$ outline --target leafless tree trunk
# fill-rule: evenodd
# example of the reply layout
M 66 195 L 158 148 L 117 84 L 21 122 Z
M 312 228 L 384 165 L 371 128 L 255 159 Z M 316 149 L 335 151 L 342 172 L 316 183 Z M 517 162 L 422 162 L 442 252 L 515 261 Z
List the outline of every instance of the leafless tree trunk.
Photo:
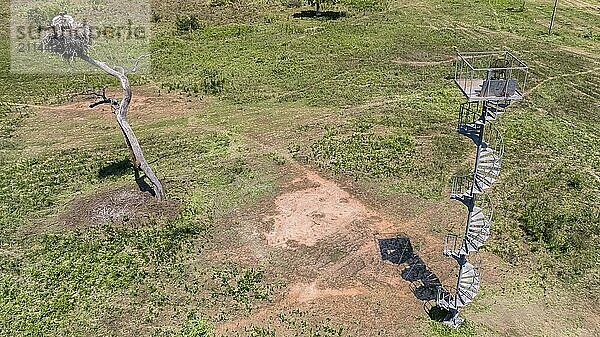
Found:
M 103 104 L 110 104 L 131 154 L 135 171 L 136 181 L 140 184 L 145 177 L 140 177 L 140 170 L 149 179 L 153 186 L 154 195 L 161 200 L 166 197 L 161 183 L 150 167 L 143 154 L 138 140 L 127 120 L 127 113 L 132 96 L 132 92 L 126 72 L 122 67 L 111 67 L 104 63 L 89 56 L 87 52 L 92 42 L 91 28 L 86 23 L 78 23 L 73 17 L 63 12 L 53 18 L 49 31 L 42 37 L 42 44 L 45 50 L 56 54 L 67 60 L 79 58 L 115 77 L 119 80 L 123 91 L 123 96 L 121 101 L 106 97 L 104 89 L 102 94 L 93 93 L 102 99 L 101 101 L 91 104 L 91 108 Z
M 165 197 L 164 191 L 161 183 L 145 159 L 139 142 L 127 120 L 127 114 L 132 95 L 132 91 L 127 77 L 124 70 L 120 71 L 110 67 L 105 63 L 94 59 L 86 54 L 78 56 L 83 60 L 117 78 L 120 82 L 121 87 L 123 91 L 123 98 L 114 108 L 116 119 L 123 134 L 127 145 L 132 156 L 135 171 L 137 177 L 140 169 L 150 181 L 152 183 L 155 196 L 162 201 Z

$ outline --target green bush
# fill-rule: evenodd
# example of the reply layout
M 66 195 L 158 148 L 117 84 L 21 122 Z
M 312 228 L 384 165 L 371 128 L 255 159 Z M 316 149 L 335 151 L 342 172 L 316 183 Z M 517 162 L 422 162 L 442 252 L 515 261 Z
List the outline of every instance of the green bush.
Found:
M 200 23 L 198 19 L 195 15 L 190 15 L 188 16 L 178 16 L 176 17 L 176 21 L 175 23 L 177 31 L 182 32 L 189 33 L 194 31 L 200 28 Z

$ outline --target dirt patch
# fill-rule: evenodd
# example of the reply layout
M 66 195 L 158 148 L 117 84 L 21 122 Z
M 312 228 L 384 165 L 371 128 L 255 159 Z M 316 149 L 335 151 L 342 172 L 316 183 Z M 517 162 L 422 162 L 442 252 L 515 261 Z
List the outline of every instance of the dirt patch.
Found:
M 287 297 L 289 301 L 299 303 L 309 302 L 320 298 L 341 296 L 342 297 L 349 297 L 362 295 L 368 292 L 368 288 L 362 287 L 334 288 L 329 288 L 319 289 L 318 285 L 314 282 L 309 284 L 301 283 L 296 284 L 290 288 Z
M 102 105 L 92 109 L 88 106 L 97 100 L 93 98 L 77 96 L 73 102 L 54 106 L 29 106 L 34 113 L 25 121 L 25 125 L 19 129 L 17 136 L 23 140 L 28 151 L 42 151 L 51 147 L 57 149 L 71 148 L 75 146 L 82 148 L 96 148 L 101 144 L 105 144 L 121 134 L 114 116 L 109 106 Z M 162 132 L 166 132 L 170 129 L 177 129 L 187 124 L 187 118 L 199 112 L 204 110 L 209 99 L 190 98 L 181 94 L 166 93 L 161 89 L 153 87 L 135 87 L 133 91 L 133 95 L 128 114 L 128 118 L 133 128 L 136 132 L 144 126 L 160 123 Z M 107 96 L 121 98 L 121 92 L 115 89 L 107 90 Z
M 407 265 L 396 265 L 381 259 L 377 239 L 408 230 L 415 223 L 391 221 L 333 181 L 325 179 L 313 171 L 299 165 L 294 165 L 299 174 L 282 185 L 283 192 L 273 200 L 267 208 L 256 214 L 262 224 L 254 227 L 262 239 L 263 248 L 250 250 L 271 258 L 264 260 L 268 274 L 283 280 L 286 286 L 279 294 L 274 295 L 273 302 L 262 306 L 248 317 L 226 321 L 217 325 L 217 334 L 227 335 L 228 331 L 240 331 L 241 327 L 253 325 L 270 326 L 285 335 L 287 322 L 278 321 L 277 316 L 290 310 L 308 313 L 309 317 L 302 317 L 306 324 L 327 317 L 332 317 L 332 324 L 346 327 L 351 334 L 363 336 L 394 335 L 396 331 L 404 331 L 406 335 L 418 335 L 416 318 L 424 315 L 423 302 L 415 298 L 411 291 L 410 283 L 401 278 L 400 273 Z M 249 252 L 242 247 L 236 247 L 240 256 Z M 248 224 L 257 223 L 249 219 Z M 427 237 L 428 242 L 436 239 Z M 257 240 L 252 245 L 260 245 Z M 236 227 L 236 231 L 244 230 Z M 399 313 L 414 313 L 409 315 Z M 347 322 L 361 322 L 356 324 Z
M 143 86 L 133 88 L 132 100 L 129 107 L 129 117 L 136 119 L 153 119 L 159 117 L 172 117 L 186 113 L 188 105 L 197 104 L 202 100 L 188 98 L 185 94 L 166 93 L 158 87 Z M 92 96 L 81 95 L 79 96 L 74 96 L 69 103 L 56 106 L 49 106 L 29 105 L 29 107 L 40 109 L 51 115 L 60 116 L 65 113 L 74 118 L 85 118 L 90 115 L 96 117 L 101 116 L 110 118 L 112 116 L 110 107 L 107 105 L 101 105 L 95 108 L 90 108 L 90 104 L 95 103 L 98 99 Z M 107 97 L 113 97 L 119 99 L 122 97 L 122 92 L 116 88 L 111 88 L 106 91 Z
M 147 220 L 153 218 L 175 218 L 179 212 L 179 207 L 174 201 L 159 201 L 148 193 L 139 191 L 137 186 L 129 185 L 110 189 L 90 195 L 75 199 L 58 217 L 59 222 L 65 226 L 71 228 L 77 228 L 88 227 L 109 222 L 118 224 L 130 222 L 133 223 L 142 223 Z
M 347 231 L 348 227 L 357 221 L 370 219 L 374 231 L 383 230 L 391 225 L 369 210 L 361 203 L 347 192 L 337 186 L 334 182 L 325 180 L 313 172 L 307 171 L 306 176 L 293 180 L 290 184 L 291 192 L 285 193 L 276 198 L 275 203 L 277 214 L 273 216 L 269 216 L 264 220 L 273 222 L 273 230 L 265 235 L 269 245 L 291 247 L 295 245 L 313 246 L 319 241 L 336 233 Z M 297 186 L 308 186 L 299 190 Z

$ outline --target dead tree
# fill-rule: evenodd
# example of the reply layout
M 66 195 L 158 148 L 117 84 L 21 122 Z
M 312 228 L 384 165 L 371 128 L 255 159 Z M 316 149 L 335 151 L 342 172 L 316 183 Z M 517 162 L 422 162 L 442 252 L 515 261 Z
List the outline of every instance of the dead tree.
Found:
M 110 105 L 122 132 L 131 155 L 137 182 L 145 178 L 140 176 L 140 170 L 150 180 L 155 196 L 161 200 L 165 197 L 164 191 L 161 183 L 144 157 L 140 144 L 127 120 L 127 113 L 132 97 L 132 92 L 126 70 L 121 67 L 112 67 L 101 61 L 95 59 L 88 55 L 88 50 L 91 45 L 90 30 L 88 25 L 76 22 L 73 18 L 64 12 L 53 18 L 50 29 L 44 36 L 42 42 L 45 51 L 51 52 L 71 61 L 78 58 L 102 70 L 108 74 L 118 79 L 124 95 L 121 100 L 106 97 L 105 90 L 100 94 L 95 95 L 102 99 L 89 106 L 92 108 L 105 103 Z

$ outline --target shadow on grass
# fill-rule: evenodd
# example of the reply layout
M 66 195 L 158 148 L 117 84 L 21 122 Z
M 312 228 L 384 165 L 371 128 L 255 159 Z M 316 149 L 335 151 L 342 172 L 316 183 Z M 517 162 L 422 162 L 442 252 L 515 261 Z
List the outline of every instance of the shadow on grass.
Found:
M 129 174 L 133 171 L 135 180 L 141 192 L 148 192 L 154 196 L 156 195 L 152 187 L 146 180 L 147 177 L 145 175 L 141 174 L 139 170 L 135 170 L 130 160 L 124 159 L 117 162 L 114 162 L 106 166 L 101 168 L 98 173 L 98 177 L 101 179 L 106 179 L 112 177 L 119 177 L 124 175 Z
M 117 162 L 114 162 L 106 166 L 101 168 L 98 172 L 98 178 L 105 179 L 111 177 L 119 177 L 131 173 L 133 167 L 130 160 L 124 159 Z
M 432 307 L 427 309 L 426 310 L 428 315 L 431 320 L 438 322 L 443 322 L 444 320 L 450 313 L 448 310 L 441 308 L 436 305 Z
M 303 11 L 296 13 L 294 13 L 293 16 L 295 18 L 312 18 L 328 20 L 335 20 L 346 16 L 346 12 L 330 11 L 319 11 L 319 12 L 312 10 L 305 10 L 307 11 Z

